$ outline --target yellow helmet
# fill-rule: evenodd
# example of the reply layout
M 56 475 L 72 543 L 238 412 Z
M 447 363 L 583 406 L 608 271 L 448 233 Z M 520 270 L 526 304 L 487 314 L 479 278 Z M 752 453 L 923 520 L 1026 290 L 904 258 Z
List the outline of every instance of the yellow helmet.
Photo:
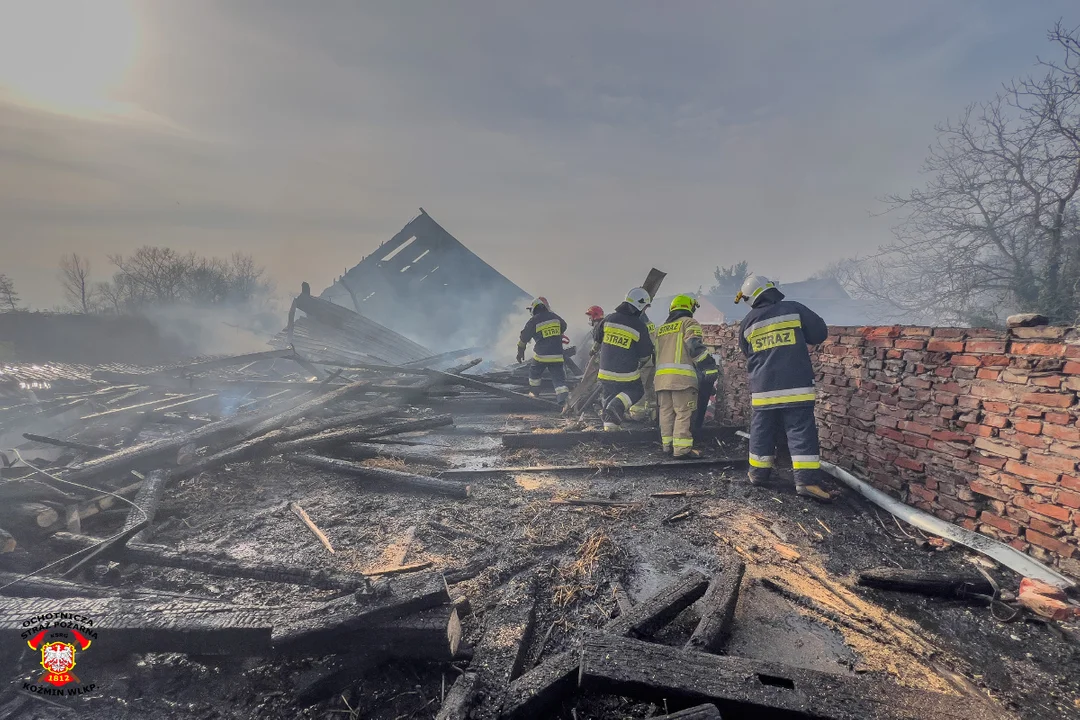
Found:
M 700 307 L 700 303 L 695 299 L 688 295 L 682 294 L 674 297 L 670 305 L 669 312 L 684 311 L 694 312 Z

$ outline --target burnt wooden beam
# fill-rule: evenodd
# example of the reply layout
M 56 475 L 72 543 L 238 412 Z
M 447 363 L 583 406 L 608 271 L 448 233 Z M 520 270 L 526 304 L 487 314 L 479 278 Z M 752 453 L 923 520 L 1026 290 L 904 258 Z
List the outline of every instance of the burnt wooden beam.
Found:
M 125 563 L 182 569 L 222 577 L 244 578 L 261 581 L 306 586 L 324 590 L 353 591 L 367 587 L 370 583 L 363 575 L 325 570 L 274 562 L 255 563 L 236 560 L 225 555 L 176 550 L 165 546 L 131 542 L 102 559 Z M 57 532 L 50 539 L 50 544 L 64 552 L 74 552 L 92 547 L 101 542 L 100 538 Z
M 654 720 L 658 720 L 662 718 L 684 720 L 722 720 L 722 717 L 715 705 L 709 704 L 704 704 L 676 712 L 660 716 L 654 716 Z
M 968 573 L 940 572 L 881 567 L 863 571 L 858 575 L 857 585 L 883 590 L 915 593 L 932 596 L 956 598 L 965 598 L 973 593 L 994 596 L 995 590 L 989 581 L 980 575 Z
M 320 656 L 330 654 L 383 654 L 391 647 L 395 657 L 436 662 L 448 662 L 454 659 L 461 645 L 461 625 L 456 609 L 450 604 L 399 617 L 362 624 L 339 630 L 334 641 L 327 643 L 321 633 L 294 634 L 274 639 L 276 654 L 291 656 Z
M 394 447 L 383 444 L 369 443 L 350 443 L 332 448 L 330 452 L 341 459 L 360 460 L 376 458 L 399 459 L 406 462 L 411 462 L 428 465 L 439 468 L 449 468 L 449 462 L 438 455 L 434 453 L 402 447 Z
M 105 447 L 66 440 L 62 440 L 46 436 L 29 433 L 23 433 L 23 438 L 27 440 L 39 443 L 76 450 L 87 454 L 92 457 L 97 457 L 114 452 L 110 449 Z
M 557 473 L 589 473 L 606 472 L 617 473 L 668 468 L 674 469 L 707 467 L 738 468 L 747 465 L 747 458 L 709 458 L 690 460 L 669 460 L 640 463 L 586 464 L 503 467 L 467 469 L 453 469 L 443 472 L 441 476 L 468 478 L 507 474 L 552 472 Z
M 987 709 L 957 696 L 913 690 L 888 681 L 831 674 L 770 662 L 693 652 L 598 632 L 585 639 L 580 658 L 579 686 L 586 691 L 627 696 L 650 702 L 673 701 L 682 704 L 709 702 L 716 705 L 722 714 L 826 720 L 988 720 Z
M 403 433 L 434 429 L 453 424 L 453 415 L 441 414 L 428 417 L 408 420 L 378 428 L 358 428 L 346 427 L 288 440 L 284 442 L 275 443 L 274 452 L 284 454 L 325 448 L 349 442 L 364 441 Z
M 712 579 L 702 603 L 702 613 L 700 621 L 686 644 L 685 649 L 714 653 L 720 650 L 730 634 L 745 568 L 744 564 L 739 558 L 732 557 L 725 561 L 722 571 Z
M 467 499 L 470 494 L 469 486 L 461 483 L 365 465 L 355 462 L 310 454 L 288 455 L 288 461 L 302 465 L 371 481 L 386 489 L 393 490 L 407 489 L 428 494 L 442 495 L 460 499 Z
M 502 445 L 507 448 L 558 448 L 569 447 L 582 443 L 621 444 L 659 441 L 659 434 L 658 430 L 631 430 L 609 431 L 586 431 L 547 433 L 510 433 L 502 436 Z M 741 426 L 706 426 L 702 431 L 703 437 L 710 440 L 715 439 L 723 440 L 733 438 L 737 430 L 743 430 Z
M 576 650 L 567 650 L 552 656 L 511 683 L 503 705 L 501 717 L 519 720 L 548 716 L 552 707 L 575 691 L 580 657 Z M 603 632 L 618 635 L 629 635 L 637 637 L 649 637 L 704 595 L 709 585 L 708 579 L 699 572 L 691 571 L 643 602 L 634 606 L 604 626 Z
M 140 486 L 133 500 L 135 507 L 131 508 L 122 529 L 126 530 L 145 519 L 149 525 L 134 535 L 131 540 L 135 542 L 146 542 L 153 534 L 152 524 L 159 508 L 168 476 L 164 470 L 154 470 L 147 475 L 145 480 Z
M 476 672 L 465 672 L 455 681 L 446 695 L 435 720 L 468 720 L 471 704 L 474 698 L 479 678 Z
M 263 655 L 271 650 L 271 621 L 265 611 L 197 601 L 151 601 L 122 598 L 18 598 L 0 597 L 0 637 L 5 647 L 18 645 L 26 641 L 24 621 L 52 613 L 76 614 L 92 619 L 93 625 L 80 624 L 85 628 L 102 636 L 102 649 L 110 653 L 137 652 L 170 652 L 211 655 Z

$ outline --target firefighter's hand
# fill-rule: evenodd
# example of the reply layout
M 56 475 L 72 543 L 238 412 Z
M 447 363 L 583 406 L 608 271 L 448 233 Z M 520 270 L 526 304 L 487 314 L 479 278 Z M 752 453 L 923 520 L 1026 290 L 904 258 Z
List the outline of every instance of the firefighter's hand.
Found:
M 520 363 L 524 362 L 524 358 L 525 352 L 523 348 L 519 348 L 517 352 L 516 359 L 516 363 Z

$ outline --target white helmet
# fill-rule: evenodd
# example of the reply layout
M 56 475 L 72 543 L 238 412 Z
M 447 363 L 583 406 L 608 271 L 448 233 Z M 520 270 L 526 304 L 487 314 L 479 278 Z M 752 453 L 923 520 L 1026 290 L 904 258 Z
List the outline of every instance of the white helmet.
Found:
M 637 287 L 630 290 L 626 296 L 625 301 L 634 307 L 641 313 L 651 304 L 651 297 L 645 288 Z
M 743 283 L 741 289 L 735 297 L 735 303 L 737 304 L 741 301 L 745 301 L 753 305 L 756 300 L 765 290 L 777 287 L 775 283 L 762 276 L 752 275 L 746 278 Z

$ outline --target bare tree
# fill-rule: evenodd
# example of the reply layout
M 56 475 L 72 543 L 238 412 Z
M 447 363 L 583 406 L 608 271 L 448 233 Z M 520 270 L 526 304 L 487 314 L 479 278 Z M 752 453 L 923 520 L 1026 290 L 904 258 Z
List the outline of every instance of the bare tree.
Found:
M 15 289 L 13 280 L 0 272 L 0 307 L 4 307 L 12 311 L 17 310 L 20 298 Z
M 1013 83 L 990 102 L 970 106 L 959 119 L 938 127 L 939 137 L 923 166 L 928 177 L 925 187 L 885 198 L 891 210 L 901 216 L 894 242 L 846 271 L 861 295 L 889 303 L 898 317 L 927 322 L 987 322 L 1003 311 L 1041 311 L 1060 321 L 1074 319 L 1077 308 L 1075 287 L 1080 279 L 1080 254 L 1072 246 L 1080 237 L 1076 206 L 1080 184 L 1080 79 L 1077 75 L 1076 32 L 1066 33 L 1059 26 L 1050 37 L 1067 51 L 1065 65 L 1044 64 L 1046 75 Z
M 87 313 L 91 312 L 95 292 L 90 281 L 90 261 L 74 252 L 63 257 L 60 262 L 60 278 L 67 301 L 78 312 Z

